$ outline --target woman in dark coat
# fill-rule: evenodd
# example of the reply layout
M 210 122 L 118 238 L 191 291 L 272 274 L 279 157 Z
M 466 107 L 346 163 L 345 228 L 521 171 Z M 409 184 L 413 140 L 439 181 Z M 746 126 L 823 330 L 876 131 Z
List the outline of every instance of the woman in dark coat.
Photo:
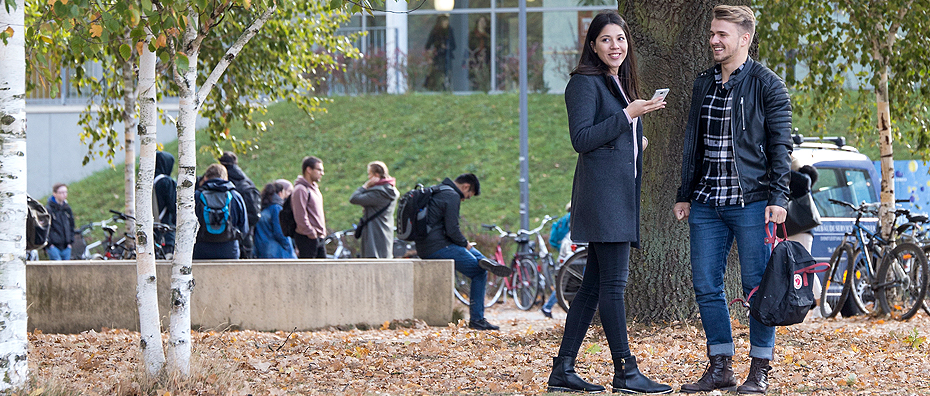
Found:
M 670 393 L 672 387 L 654 382 L 640 373 L 635 357 L 630 352 L 626 324 L 624 296 L 629 270 L 630 247 L 639 247 L 639 210 L 643 150 L 645 146 L 640 116 L 665 107 L 663 99 L 646 101 L 639 98 L 636 64 L 633 45 L 627 23 L 616 12 L 605 12 L 597 15 L 591 22 L 578 66 L 573 71 L 565 92 L 571 142 L 578 155 L 573 185 L 572 198 L 571 234 L 574 241 L 588 242 L 588 258 L 582 284 L 569 309 L 560 349 L 548 381 L 549 391 L 598 392 L 606 389 L 602 386 L 586 382 L 574 372 L 574 361 L 596 310 L 600 307 L 600 315 L 609 345 L 615 369 L 612 385 L 614 392 L 633 393 Z

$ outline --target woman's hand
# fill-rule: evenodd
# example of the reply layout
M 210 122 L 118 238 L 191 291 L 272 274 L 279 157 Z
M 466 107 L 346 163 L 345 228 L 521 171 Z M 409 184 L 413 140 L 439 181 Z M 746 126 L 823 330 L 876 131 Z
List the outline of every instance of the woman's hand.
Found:
M 368 179 L 363 185 L 363 187 L 367 189 L 369 188 L 381 180 L 378 176 L 373 176 Z
M 627 113 L 631 118 L 635 118 L 656 110 L 665 108 L 666 102 L 662 99 L 658 98 L 654 100 L 648 100 L 638 99 L 629 104 L 626 108 Z

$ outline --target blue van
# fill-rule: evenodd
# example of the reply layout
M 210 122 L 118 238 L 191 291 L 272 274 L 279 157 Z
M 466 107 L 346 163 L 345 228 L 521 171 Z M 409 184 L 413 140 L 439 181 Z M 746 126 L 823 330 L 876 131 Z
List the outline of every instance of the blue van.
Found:
M 794 145 L 792 156 L 801 165 L 811 165 L 819 171 L 818 181 L 812 187 L 812 195 L 821 216 L 822 224 L 810 231 L 813 236 L 811 253 L 817 262 L 827 262 L 842 239 L 845 233 L 852 231 L 856 213 L 847 207 L 831 204 L 828 199 L 835 199 L 855 204 L 879 202 L 880 194 L 880 175 L 869 158 L 854 148 L 846 145 L 844 138 L 805 138 L 800 135 L 793 135 Z M 878 221 L 877 217 L 863 217 L 860 224 L 873 231 Z

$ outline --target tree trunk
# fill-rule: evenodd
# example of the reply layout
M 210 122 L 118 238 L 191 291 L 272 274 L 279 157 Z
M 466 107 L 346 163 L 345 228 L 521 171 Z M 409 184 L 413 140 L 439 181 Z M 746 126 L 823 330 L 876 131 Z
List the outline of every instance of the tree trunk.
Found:
M 628 317 L 643 321 L 669 321 L 697 318 L 698 311 L 691 280 L 689 230 L 687 221 L 677 222 L 672 212 L 681 177 L 684 129 L 686 125 L 694 80 L 698 73 L 714 65 L 706 37 L 716 1 L 704 0 L 620 1 L 619 12 L 630 25 L 633 44 L 638 58 L 642 95 L 648 99 L 656 88 L 670 88 L 666 108 L 643 117 L 644 133 L 650 141 L 643 157 L 644 165 L 642 189 L 641 230 L 642 250 L 636 251 L 631 259 L 631 272 L 627 292 Z M 726 279 L 728 297 L 742 297 L 739 281 L 739 269 L 734 248 L 731 252 Z M 749 1 L 736 1 L 731 3 L 748 5 Z
M 136 220 L 137 300 L 140 322 L 140 346 L 146 373 L 152 377 L 160 377 L 164 370 L 166 360 L 162 343 L 157 291 L 156 266 L 154 252 L 153 229 L 153 187 L 156 145 L 156 59 L 155 54 L 148 49 L 148 45 L 143 45 L 143 51 L 140 56 L 139 79 L 140 122 L 138 128 L 140 144 L 140 160 L 137 190 L 136 213 L 140 214 Z M 146 44 L 151 41 L 152 35 L 148 35 Z
M 28 348 L 26 303 L 25 224 L 27 211 L 26 196 L 26 138 L 25 85 L 26 77 L 24 0 L 17 0 L 13 3 L 0 7 L 0 30 L 12 31 L 12 36 L 6 38 L 6 43 L 0 42 L 0 143 L 0 229 L 0 368 L 1 372 L 0 391 L 24 385 L 28 374 L 27 352 Z
M 124 148 L 125 158 L 124 181 L 124 212 L 131 217 L 135 217 L 135 136 L 137 120 L 135 116 L 136 100 L 136 84 L 132 61 L 127 59 L 121 62 L 121 76 L 123 80 L 122 94 L 123 100 L 122 120 L 124 127 Z M 134 235 L 135 227 L 135 222 L 130 219 L 126 221 L 126 232 Z M 131 45 L 131 40 L 127 29 L 124 34 L 123 41 L 126 45 Z
M 875 88 L 878 118 L 877 128 L 880 138 L 880 146 L 881 188 L 880 196 L 881 204 L 879 214 L 882 237 L 890 241 L 894 225 L 895 218 L 894 214 L 895 204 L 894 177 L 894 167 L 890 112 L 888 92 L 888 66 L 879 71 L 880 78 L 879 83 Z
M 188 14 L 188 22 L 181 46 L 185 51 L 189 61 L 189 67 L 186 71 L 178 69 L 173 75 L 179 90 L 179 115 L 177 119 L 178 147 L 178 163 L 177 222 L 175 256 L 172 268 L 171 289 L 171 305 L 167 359 L 169 372 L 187 377 L 190 372 L 191 343 L 190 298 L 194 285 L 192 270 L 192 256 L 196 233 L 199 225 L 194 209 L 194 196 L 197 173 L 196 162 L 195 120 L 201 104 L 197 102 L 196 82 L 199 48 L 201 41 L 196 39 L 199 30 L 198 15 L 192 8 Z

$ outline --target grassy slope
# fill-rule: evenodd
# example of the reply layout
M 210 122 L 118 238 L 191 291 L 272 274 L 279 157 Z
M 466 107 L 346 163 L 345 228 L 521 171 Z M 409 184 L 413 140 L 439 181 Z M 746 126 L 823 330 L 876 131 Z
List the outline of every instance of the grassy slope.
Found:
M 416 183 L 433 184 L 466 171 L 476 173 L 482 181 L 482 195 L 465 203 L 462 208 L 463 226 L 477 233 L 480 223 L 496 223 L 513 227 L 519 223 L 519 129 L 518 98 L 515 94 L 466 96 L 412 94 L 395 96 L 337 97 L 328 106 L 329 112 L 311 120 L 292 104 L 273 105 L 267 114 L 276 124 L 260 138 L 258 150 L 240 156 L 240 164 L 259 187 L 276 178 L 294 179 L 300 172 L 300 160 L 308 154 L 323 158 L 326 172 L 322 184 L 328 226 L 333 229 L 347 228 L 360 217 L 360 208 L 347 202 L 350 195 L 365 179 L 365 165 L 371 160 L 381 160 L 387 163 L 401 191 L 410 190 Z M 532 224 L 545 214 L 560 216 L 570 195 L 575 156 L 568 139 L 566 117 L 562 95 L 530 95 L 530 211 Z M 121 167 L 113 170 L 99 172 L 71 186 L 69 197 L 79 224 L 108 217 L 107 208 L 121 208 Z M 827 127 L 828 134 L 836 134 L 847 129 L 850 111 L 840 112 Z M 212 155 L 202 150 L 198 157 L 198 168 L 203 170 L 212 160 Z M 803 133 L 810 128 L 810 122 L 796 117 L 795 125 Z M 164 150 L 177 153 L 176 144 L 168 144 Z M 878 150 L 865 148 L 867 155 Z M 904 150 L 896 149 L 899 159 Z M 202 135 L 199 144 L 207 144 Z M 244 132 L 233 130 L 234 135 Z
M 259 187 L 276 178 L 294 179 L 300 172 L 300 162 L 305 155 L 315 155 L 323 159 L 326 173 L 321 183 L 328 224 L 331 229 L 346 228 L 358 220 L 361 209 L 348 203 L 349 195 L 366 180 L 365 164 L 375 159 L 386 162 L 401 191 L 410 190 L 416 183 L 435 184 L 445 177 L 467 172 L 477 173 L 482 183 L 481 196 L 468 201 L 462 208 L 463 225 L 475 231 L 481 222 L 513 226 L 519 223 L 519 129 L 518 96 L 510 95 L 414 95 L 334 98 L 328 114 L 318 115 L 314 121 L 294 106 L 287 104 L 273 105 L 267 116 L 275 121 L 273 127 L 260 138 L 258 150 L 240 156 L 240 164 Z M 556 95 L 531 95 L 529 101 L 531 223 L 546 214 L 561 215 L 565 204 L 569 199 L 575 159 L 566 131 L 567 123 L 562 96 Z M 71 186 L 69 197 L 79 223 L 105 218 L 107 208 L 120 208 L 121 166 L 114 170 L 103 171 Z M 203 152 L 198 157 L 198 168 L 202 169 L 212 161 L 210 154 Z M 176 143 L 164 147 L 167 151 L 176 153 Z M 199 144 L 206 144 L 206 139 L 198 139 Z

